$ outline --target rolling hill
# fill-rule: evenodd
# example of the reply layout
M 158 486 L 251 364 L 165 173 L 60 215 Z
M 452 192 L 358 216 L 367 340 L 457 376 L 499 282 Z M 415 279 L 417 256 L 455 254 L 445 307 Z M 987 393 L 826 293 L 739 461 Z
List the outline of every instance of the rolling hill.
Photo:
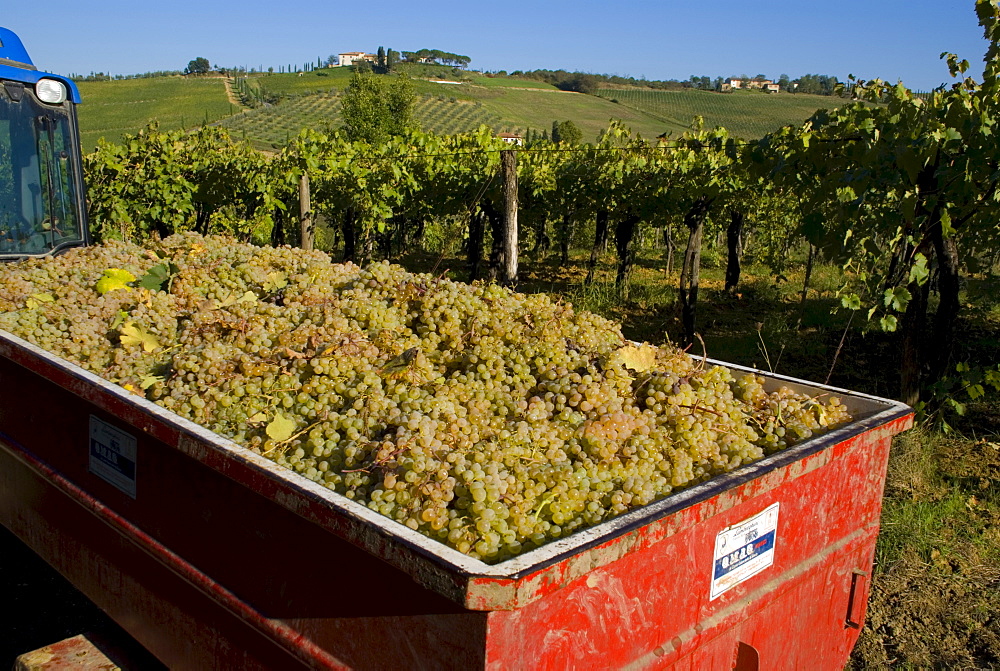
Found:
M 647 138 L 684 132 L 700 114 L 708 126 L 723 125 L 738 137 L 757 138 L 788 123 L 800 123 L 819 108 L 839 105 L 842 99 L 820 96 L 739 92 L 725 94 L 695 90 L 669 91 L 641 88 L 603 88 L 594 95 L 562 91 L 546 83 L 533 80 L 487 76 L 439 66 L 417 66 L 410 69 L 417 97 L 415 116 L 422 129 L 442 133 L 464 132 L 484 124 L 498 131 L 549 131 L 553 121 L 573 121 L 583 132 L 584 140 L 592 141 L 611 119 L 620 119 L 635 132 Z M 258 74 L 246 81 L 276 102 L 252 109 L 237 105 L 222 77 L 185 78 L 174 77 L 79 83 L 83 101 L 79 111 L 83 148 L 90 151 L 100 137 L 114 142 L 154 121 L 162 128 L 195 128 L 206 123 L 218 123 L 263 149 L 279 147 L 305 127 L 334 128 L 340 126 L 340 98 L 351 77 L 350 68 L 332 68 L 297 74 Z

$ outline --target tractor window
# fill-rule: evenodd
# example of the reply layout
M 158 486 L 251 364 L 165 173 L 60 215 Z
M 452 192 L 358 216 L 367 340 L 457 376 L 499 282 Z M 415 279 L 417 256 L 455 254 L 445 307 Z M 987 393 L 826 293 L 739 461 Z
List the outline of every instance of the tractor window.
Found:
M 72 120 L 69 115 L 68 106 L 52 106 L 39 103 L 28 86 L 12 97 L 5 86 L 0 86 L 0 256 L 12 257 L 44 255 L 83 242 L 83 227 L 78 189 L 77 163 L 74 159 Z

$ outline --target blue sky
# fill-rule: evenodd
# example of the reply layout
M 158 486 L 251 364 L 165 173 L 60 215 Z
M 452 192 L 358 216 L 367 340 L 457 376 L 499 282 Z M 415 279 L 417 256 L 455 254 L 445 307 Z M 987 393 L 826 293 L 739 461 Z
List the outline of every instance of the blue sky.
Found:
M 434 48 L 470 56 L 473 69 L 502 70 L 545 68 L 627 75 L 657 79 L 764 74 L 775 79 L 782 75 L 824 74 L 901 81 L 922 91 L 951 81 L 940 52 L 954 52 L 969 60 L 978 79 L 986 47 L 971 0 L 840 0 L 832 3 L 809 0 L 681 0 L 598 2 L 593 0 L 486 3 L 426 3 L 394 0 L 286 3 L 255 0 L 175 3 L 96 0 L 86 2 L 54 0 L 39 4 L 9 0 L 0 15 L 0 24 L 19 33 L 38 68 L 64 74 L 102 71 L 119 74 L 181 69 L 199 55 L 223 66 L 267 67 L 310 62 L 343 51 L 374 51 L 381 45 L 399 50 Z

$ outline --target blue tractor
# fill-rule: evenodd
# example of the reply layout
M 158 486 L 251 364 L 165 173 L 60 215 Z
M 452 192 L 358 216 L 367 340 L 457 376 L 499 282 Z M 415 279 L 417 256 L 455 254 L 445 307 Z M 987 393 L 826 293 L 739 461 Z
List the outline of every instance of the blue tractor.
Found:
M 67 78 L 38 71 L 31 61 L 19 38 L 10 30 L 0 27 L 0 260 L 12 260 L 51 255 L 89 243 L 76 106 L 80 101 L 79 93 L 73 82 Z

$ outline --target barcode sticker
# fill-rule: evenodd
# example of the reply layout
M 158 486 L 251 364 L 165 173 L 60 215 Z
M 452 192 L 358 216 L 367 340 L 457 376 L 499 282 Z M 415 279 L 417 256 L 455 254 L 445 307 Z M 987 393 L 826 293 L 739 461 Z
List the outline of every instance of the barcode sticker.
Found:
M 711 585 L 710 599 L 715 599 L 730 589 L 762 571 L 773 564 L 777 534 L 777 526 L 779 503 L 776 502 L 758 514 L 738 524 L 726 528 L 717 535 L 715 546 Z

